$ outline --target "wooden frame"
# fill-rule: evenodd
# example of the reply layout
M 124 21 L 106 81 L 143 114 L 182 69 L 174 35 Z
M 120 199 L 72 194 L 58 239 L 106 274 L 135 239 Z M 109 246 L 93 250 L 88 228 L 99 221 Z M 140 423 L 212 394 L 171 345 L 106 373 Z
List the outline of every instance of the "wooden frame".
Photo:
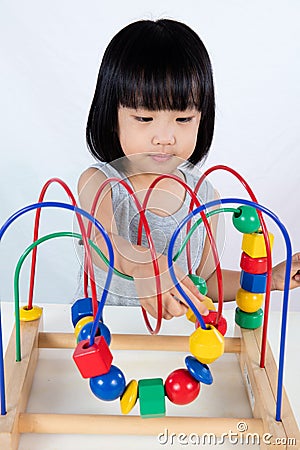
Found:
M 239 354 L 240 365 L 253 413 L 253 418 L 166 417 L 151 419 L 143 419 L 139 416 L 131 416 L 68 414 L 27 413 L 26 409 L 38 359 L 39 348 L 75 348 L 76 343 L 74 333 L 46 333 L 41 331 L 42 319 L 32 322 L 21 322 L 22 350 L 22 362 L 15 362 L 15 330 L 12 331 L 5 358 L 5 365 L 7 412 L 6 416 L 0 416 L 0 449 L 17 450 L 21 433 L 90 434 L 110 434 L 157 435 L 166 427 L 170 433 L 180 432 L 188 434 L 197 432 L 197 434 L 212 433 L 218 437 L 230 430 L 237 430 L 237 424 L 242 421 L 248 425 L 247 433 L 255 433 L 261 437 L 266 433 L 272 434 L 272 449 L 300 449 L 299 430 L 285 391 L 283 393 L 282 422 L 275 421 L 277 369 L 269 344 L 267 348 L 265 369 L 259 368 L 261 330 L 241 330 L 241 337 L 225 338 L 225 352 Z M 161 336 L 116 334 L 112 336 L 111 349 L 145 350 L 189 351 L 188 336 Z M 268 444 L 260 442 L 261 449 L 270 448 Z

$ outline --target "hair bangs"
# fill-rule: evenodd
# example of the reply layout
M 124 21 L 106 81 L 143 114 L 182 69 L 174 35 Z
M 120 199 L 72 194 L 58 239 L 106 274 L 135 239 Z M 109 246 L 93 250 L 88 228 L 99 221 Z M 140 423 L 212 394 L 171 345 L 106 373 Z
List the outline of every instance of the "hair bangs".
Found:
M 174 110 L 183 111 L 187 109 L 194 109 L 201 110 L 200 93 L 200 85 L 197 79 L 193 79 L 191 74 L 187 74 L 181 73 L 176 76 L 164 73 L 154 73 L 150 74 L 142 74 L 139 78 L 134 80 L 130 77 L 123 81 L 120 87 L 119 104 L 123 106 L 136 109 L 141 108 L 152 110 Z
M 150 42 L 140 43 L 135 48 L 131 48 L 124 59 L 123 75 L 119 80 L 119 105 L 136 109 L 140 107 L 151 110 L 177 110 L 182 111 L 191 108 L 195 108 L 200 111 L 201 109 L 201 81 L 199 78 L 199 70 L 186 52 L 176 46 L 175 50 L 173 41 L 170 45 L 169 39 L 165 39 L 165 43 L 158 36 Z

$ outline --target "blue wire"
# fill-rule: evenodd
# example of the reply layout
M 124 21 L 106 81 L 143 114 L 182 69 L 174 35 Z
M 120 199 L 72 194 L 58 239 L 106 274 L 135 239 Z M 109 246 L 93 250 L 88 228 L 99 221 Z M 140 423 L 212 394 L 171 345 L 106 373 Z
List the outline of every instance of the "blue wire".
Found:
M 194 210 L 182 221 L 173 234 L 170 243 L 168 251 L 168 264 L 171 276 L 176 288 L 187 302 L 195 314 L 201 325 L 203 327 L 204 322 L 200 314 L 188 297 L 182 289 L 176 277 L 173 266 L 173 253 L 175 241 L 182 228 L 191 218 L 205 209 L 217 206 L 221 203 L 225 204 L 230 203 L 238 203 L 251 206 L 263 212 L 273 219 L 281 230 L 285 240 L 287 253 L 283 303 L 281 333 L 279 361 L 277 394 L 276 415 L 276 421 L 281 420 L 281 410 L 283 383 L 284 359 L 285 346 L 288 305 L 290 274 L 291 276 L 292 251 L 290 239 L 287 230 L 275 214 L 263 206 L 247 200 L 232 198 L 214 200 Z M 18 211 L 9 218 L 0 230 L 0 240 L 7 229 L 13 221 L 26 212 L 35 209 L 43 207 L 59 207 L 71 210 L 81 214 L 93 222 L 94 224 L 104 236 L 108 248 L 110 259 L 109 269 L 102 297 L 93 326 L 94 338 L 97 330 L 97 322 L 100 318 L 108 292 L 108 288 L 112 277 L 114 260 L 113 251 L 110 241 L 105 231 L 100 223 L 93 217 L 89 215 L 86 211 L 68 204 L 53 202 L 45 202 L 28 206 Z M 2 329 L 0 329 L 0 383 L 2 379 L 4 384 L 4 367 L 3 358 Z M 5 411 L 5 389 L 1 394 L 1 411 Z M 89 344 L 93 345 L 92 337 Z
M 1 304 L 0 307 L 0 356 L 0 383 L 1 403 L 1 415 L 5 415 L 6 413 L 6 407 L 5 392 L 5 388 L 4 367 L 3 349 L 2 330 L 1 309 Z
M 194 216 L 205 210 L 221 204 L 236 203 L 251 206 L 263 212 L 273 219 L 278 226 L 284 238 L 286 246 L 286 265 L 283 300 L 280 345 L 278 372 L 277 394 L 276 407 L 276 420 L 281 421 L 281 414 L 282 398 L 283 384 L 284 362 L 287 320 L 289 293 L 289 288 L 291 272 L 292 258 L 292 248 L 289 235 L 285 227 L 275 214 L 264 206 L 248 200 L 235 198 L 227 198 L 212 201 L 195 209 L 185 217 L 174 232 L 170 241 L 168 252 L 168 264 L 170 273 L 175 286 L 182 296 L 186 301 L 195 314 L 202 328 L 205 328 L 205 324 L 201 315 L 179 284 L 173 266 L 173 254 L 175 242 L 181 230 L 188 221 Z
M 109 266 L 105 285 L 91 332 L 90 345 L 93 345 L 98 326 L 97 326 L 106 301 L 113 273 L 114 263 L 114 256 L 112 244 L 104 228 L 99 221 L 84 210 L 69 204 L 57 202 L 42 202 L 29 205 L 21 209 L 10 216 L 0 229 L 0 241 L 8 228 L 14 221 L 25 213 L 35 209 L 47 207 L 56 207 L 70 210 L 76 213 L 78 213 L 85 217 L 93 223 L 103 236 L 108 249 L 109 259 Z M 1 405 L 1 415 L 6 415 L 5 387 L 4 364 L 1 318 L 1 313 L 0 315 L 0 383 Z

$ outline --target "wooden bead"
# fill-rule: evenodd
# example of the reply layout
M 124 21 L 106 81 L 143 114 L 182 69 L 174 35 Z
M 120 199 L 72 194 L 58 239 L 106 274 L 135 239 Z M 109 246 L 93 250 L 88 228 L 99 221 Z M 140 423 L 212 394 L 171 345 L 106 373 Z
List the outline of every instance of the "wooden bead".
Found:
M 98 376 L 107 373 L 110 369 L 113 357 L 105 340 L 103 336 L 96 337 L 92 346 L 90 346 L 89 340 L 80 341 L 77 345 L 73 354 L 73 358 L 83 378 L 90 378 Z
M 242 233 L 253 233 L 259 230 L 260 226 L 260 221 L 256 210 L 254 207 L 247 205 L 243 205 L 237 208 L 238 211 L 233 213 L 232 220 L 233 224 L 236 229 Z
M 95 396 L 101 400 L 112 401 L 116 399 L 122 395 L 125 389 L 126 384 L 124 375 L 122 371 L 117 367 L 111 364 L 110 370 L 106 373 L 102 375 L 93 377 L 90 380 L 90 387 Z
M 138 382 L 135 380 L 131 380 L 126 387 L 120 399 L 120 403 L 121 409 L 122 414 L 128 414 L 132 409 L 135 405 L 137 400 L 138 394 Z
M 197 319 L 194 313 L 191 308 L 188 308 L 188 309 L 186 313 L 186 318 L 193 323 L 196 323 Z
M 261 274 L 254 274 L 243 271 L 241 271 L 240 282 L 242 288 L 247 291 L 254 293 L 265 293 L 266 291 L 267 273 Z
M 264 299 L 264 295 L 259 293 L 253 293 L 243 290 L 245 289 L 240 288 L 237 292 L 236 297 L 236 302 L 238 307 L 243 311 L 248 313 L 252 313 L 258 311 L 261 307 L 263 303 Z
M 189 277 L 193 282 L 198 289 L 201 294 L 206 295 L 208 291 L 207 287 L 206 282 L 203 278 L 195 274 L 189 274 Z
M 78 321 L 82 318 L 86 316 L 93 316 L 93 313 L 92 298 L 88 297 L 89 298 L 84 298 L 76 300 L 72 306 L 71 309 L 71 315 L 72 319 L 73 327 L 75 327 Z
M 200 391 L 200 384 L 190 373 L 187 369 L 182 368 L 174 371 L 168 376 L 165 382 L 165 391 L 167 396 L 171 402 L 180 405 L 184 405 L 190 403 L 197 398 Z
M 77 339 L 82 328 L 88 323 L 93 322 L 94 319 L 93 316 L 84 316 L 86 317 L 82 317 L 77 323 L 75 327 L 74 332 Z
M 198 381 L 208 385 L 212 384 L 213 380 L 209 367 L 205 364 L 202 363 L 192 356 L 187 356 L 185 359 L 185 363 L 188 370 L 191 375 Z
M 165 415 L 166 410 L 165 405 L 165 392 L 162 378 L 154 378 L 152 379 L 145 379 L 139 380 L 138 385 L 138 392 L 140 408 L 140 415 L 145 418 L 161 417 Z
M 204 301 L 203 299 L 202 301 L 208 310 L 212 311 L 216 311 L 216 308 L 214 303 L 211 298 L 210 298 L 206 296 L 205 297 Z
M 213 302 L 209 297 L 205 296 L 204 300 L 201 301 L 206 307 L 209 310 L 214 311 L 216 310 L 215 306 Z M 188 320 L 196 324 L 197 323 L 198 323 L 197 319 L 193 311 L 192 311 L 190 307 L 186 313 L 186 316 Z
M 215 327 L 211 325 L 207 325 L 206 330 L 200 327 L 195 330 L 190 337 L 189 341 L 190 349 L 191 354 L 195 356 L 199 361 L 205 364 L 208 364 L 214 361 L 221 356 L 224 352 L 224 337 Z
M 42 308 L 38 306 L 34 306 L 30 309 L 29 309 L 26 307 L 24 307 L 20 308 L 20 321 L 28 322 L 30 321 L 34 321 L 40 318 L 42 314 Z
M 108 345 L 110 345 L 111 341 L 111 334 L 109 329 L 104 323 L 100 321 L 98 326 L 100 331 L 100 335 L 104 337 Z
M 258 310 L 253 313 L 248 313 L 243 311 L 239 308 L 237 307 L 235 311 L 235 320 L 236 324 L 240 326 L 241 328 L 250 329 L 256 329 L 262 326 L 263 320 L 263 310 L 261 309 Z
M 93 325 L 93 321 L 87 323 L 81 328 L 79 333 L 77 337 L 77 343 L 84 340 L 90 340 L 91 336 L 91 333 Z M 98 336 L 100 335 L 99 331 L 98 329 L 96 335 Z
M 253 258 L 248 255 L 244 252 L 242 252 L 240 263 L 240 268 L 246 272 L 254 274 L 259 274 L 266 273 L 267 271 L 267 257 L 257 258 Z
M 242 250 L 248 255 L 253 258 L 260 258 L 265 257 L 267 256 L 265 243 L 264 239 L 264 235 L 261 233 L 253 233 L 249 234 L 245 234 L 243 235 L 242 246 Z M 269 234 L 270 245 L 271 251 L 272 249 L 274 239 L 274 235 L 271 233 L 267 233 Z
M 227 322 L 225 318 L 221 315 L 220 319 L 219 320 L 218 325 L 216 325 L 216 321 L 217 313 L 216 311 L 210 311 L 208 315 L 206 316 L 202 316 L 203 319 L 206 324 L 209 324 L 214 326 L 223 336 L 226 334 L 227 328 Z M 197 321 L 195 325 L 197 329 L 200 325 L 198 321 Z

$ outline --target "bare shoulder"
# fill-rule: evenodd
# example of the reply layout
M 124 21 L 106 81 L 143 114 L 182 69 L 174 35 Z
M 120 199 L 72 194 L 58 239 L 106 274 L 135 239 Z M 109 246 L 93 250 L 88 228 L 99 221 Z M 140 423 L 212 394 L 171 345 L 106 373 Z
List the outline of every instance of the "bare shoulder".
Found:
M 78 191 L 79 201 L 82 208 L 88 211 L 92 211 L 92 206 L 102 184 L 107 178 L 105 174 L 100 170 L 94 167 L 90 167 L 81 174 L 78 181 Z M 116 230 L 113 218 L 113 213 L 111 193 L 111 188 L 108 183 L 101 192 L 100 196 L 97 200 L 97 206 L 94 213 L 95 216 L 107 230 Z
M 100 170 L 97 170 L 99 169 L 93 167 L 89 167 L 81 174 L 78 180 L 77 189 L 79 195 L 87 188 L 95 188 L 101 184 L 106 178 L 105 174 Z
M 77 187 L 79 199 L 81 205 L 86 208 L 90 208 L 97 193 L 102 184 L 107 178 L 105 174 L 100 170 L 94 167 L 90 167 L 81 174 L 79 178 Z M 110 185 L 106 185 L 101 192 L 100 197 L 98 200 L 99 203 L 108 207 L 111 202 L 111 190 Z

